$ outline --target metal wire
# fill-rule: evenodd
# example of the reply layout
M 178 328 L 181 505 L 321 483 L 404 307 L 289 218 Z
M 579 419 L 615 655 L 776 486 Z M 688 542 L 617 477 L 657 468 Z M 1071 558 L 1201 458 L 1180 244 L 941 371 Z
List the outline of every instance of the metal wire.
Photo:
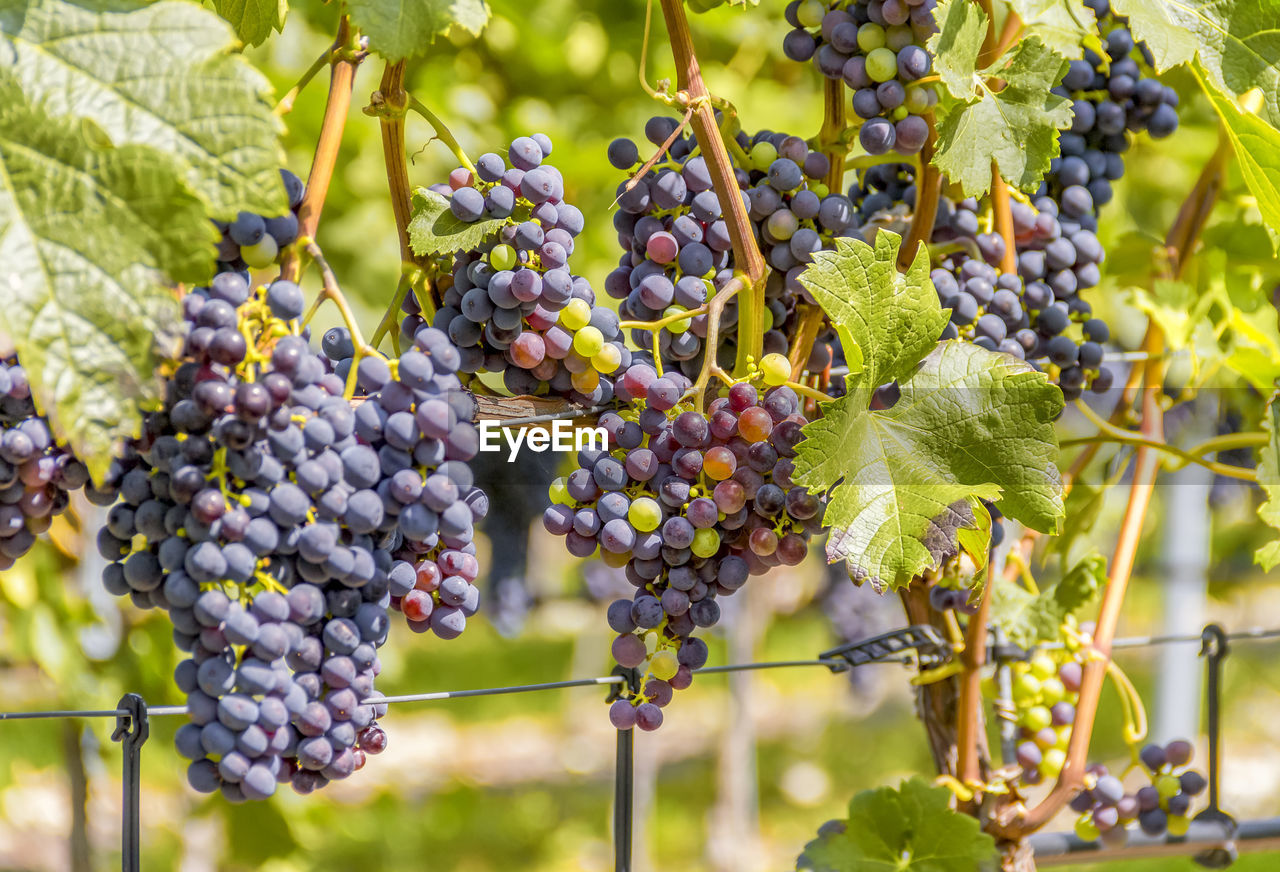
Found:
M 593 415 L 611 409 L 612 405 L 605 404 L 589 408 L 577 409 L 520 418 L 493 420 L 502 428 L 549 422 L 562 419 L 569 419 Z
M 367 699 L 360 704 L 367 705 L 433 701 L 501 695 L 589 686 L 615 685 L 625 683 L 619 675 L 612 675 L 555 682 L 402 695 Z M 809 660 L 763 661 L 700 668 L 694 672 L 701 675 L 811 666 L 822 666 L 838 674 L 849 667 L 846 661 L 834 658 L 817 658 Z M 11 720 L 68 718 L 116 718 L 129 715 L 128 711 L 121 709 L 105 710 L 60 710 L 25 712 L 0 712 L 0 721 Z M 1184 643 L 1201 643 L 1201 633 L 1180 635 L 1158 635 L 1120 638 L 1113 641 L 1112 648 L 1133 648 Z M 1280 627 L 1274 628 L 1254 628 L 1227 633 L 1227 639 L 1233 641 L 1254 641 L 1280 638 Z M 148 715 L 157 717 L 187 714 L 187 707 L 182 705 L 148 707 Z M 877 659 L 874 663 L 912 663 L 911 657 Z M 1046 649 L 1063 647 L 1057 643 L 1038 646 Z

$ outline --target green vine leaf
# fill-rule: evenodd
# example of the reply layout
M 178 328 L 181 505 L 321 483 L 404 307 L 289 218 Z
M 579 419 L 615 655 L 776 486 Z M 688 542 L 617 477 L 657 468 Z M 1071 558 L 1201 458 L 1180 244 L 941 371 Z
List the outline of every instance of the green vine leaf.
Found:
M 1062 624 L 1067 617 L 1074 614 L 1092 601 L 1107 581 L 1105 558 L 1095 552 L 1082 558 L 1057 582 L 1035 594 L 1012 582 L 996 578 L 992 591 L 991 621 L 1001 627 L 1009 641 L 1026 649 L 1039 644 L 1062 642 Z
M 1206 88 L 1206 92 L 1221 122 L 1234 151 L 1242 177 L 1256 201 L 1257 207 L 1270 237 L 1274 253 L 1280 245 L 1280 131 L 1257 116 L 1242 110 L 1235 101 Z M 1203 77 L 1208 72 L 1197 62 L 1197 73 Z
M 1054 156 L 1059 154 L 1058 131 L 1070 125 L 1072 116 L 1070 100 L 1050 93 L 1066 73 L 1068 62 L 1034 35 L 1020 41 L 1010 52 L 983 70 L 977 68 L 978 56 L 989 18 L 977 5 L 963 0 L 942 0 L 935 13 L 940 30 L 930 38 L 928 46 L 938 59 L 935 66 L 948 94 L 938 105 L 938 144 L 933 163 L 970 196 L 982 196 L 990 190 L 992 161 L 997 163 L 1003 180 L 1020 190 L 1035 191 Z M 994 82 L 1005 83 L 997 91 Z
M 353 24 L 369 37 L 370 49 L 388 60 L 397 61 L 425 53 L 437 36 L 448 35 L 455 27 L 478 36 L 488 22 L 491 12 L 487 0 L 349 0 L 348 6 Z
M 184 162 L 188 186 L 208 203 L 214 218 L 231 219 L 242 209 L 275 216 L 286 212 L 287 202 L 278 171 L 284 160 L 278 141 L 281 125 L 273 113 L 268 80 L 237 53 L 231 27 L 212 12 L 195 4 L 170 0 L 144 5 L 128 0 L 10 0 L 0 6 L 0 61 L 19 81 L 29 98 L 52 116 L 66 115 L 94 122 L 115 145 L 144 144 Z
M 260 45 L 274 32 L 282 32 L 288 10 L 288 0 L 214 0 L 214 7 L 218 14 L 231 24 L 238 38 L 247 45 L 254 46 Z
M 99 150 L 85 142 L 83 126 L 69 119 L 54 119 L 26 101 L 18 82 L 0 67 L 0 299 L 0 330 L 11 339 L 28 373 L 35 399 L 61 440 L 67 441 L 100 481 L 117 441 L 139 433 L 142 403 L 158 399 L 156 344 L 174 336 L 180 310 L 174 294 L 160 283 L 161 272 L 179 281 L 199 281 L 213 271 L 215 233 L 198 199 L 186 188 L 182 166 L 163 153 L 141 145 Z
M 1259 518 L 1268 525 L 1280 531 L 1280 404 L 1276 403 L 1280 395 L 1280 390 L 1272 395 L 1266 406 L 1262 422 L 1262 429 L 1268 436 L 1268 443 L 1259 450 L 1259 460 L 1257 468 L 1257 480 L 1268 500 L 1258 510 Z M 1268 572 L 1280 563 L 1280 537 L 1258 549 L 1255 554 L 1255 561 Z
M 797 862 L 797 872 L 988 872 L 998 867 L 994 838 L 982 832 L 978 819 L 952 809 L 950 789 L 933 785 L 920 776 L 903 781 L 898 788 L 882 787 L 858 793 L 850 802 L 848 819 L 825 824 L 817 839 L 808 843 Z
M 1146 42 L 1152 53 L 1156 70 L 1161 71 L 1191 61 L 1197 54 L 1211 84 L 1217 91 L 1237 98 L 1253 89 L 1261 89 L 1265 102 L 1261 114 L 1272 127 L 1280 128 L 1280 41 L 1277 37 L 1277 22 L 1280 18 L 1280 10 L 1274 0 L 1116 0 L 1111 4 L 1117 14 L 1127 16 L 1135 38 Z
M 836 239 L 836 250 L 817 254 L 800 279 L 836 325 L 846 348 L 858 348 L 862 370 L 847 377 L 847 395 L 824 406 L 824 417 L 807 425 L 797 458 L 795 480 L 814 492 L 831 492 L 824 523 L 832 528 L 827 547 L 828 561 L 846 560 L 851 578 L 870 581 L 877 589 L 906 586 L 912 577 L 957 553 L 960 528 L 978 528 L 974 507 L 978 500 L 998 500 L 1003 513 L 1041 531 L 1057 530 L 1063 511 L 1054 421 L 1064 407 L 1061 392 L 1023 362 L 960 341 L 936 342 L 947 317 L 928 278 L 928 255 L 922 248 L 905 276 L 894 268 L 901 238 L 881 230 L 874 248 L 858 240 Z M 901 397 L 891 409 L 869 409 L 875 387 L 897 380 Z
M 1011 0 L 1011 8 L 1022 19 L 1026 34 L 1038 36 L 1052 51 L 1069 60 L 1082 58 L 1086 47 L 1100 52 L 1102 48 L 1095 15 L 1081 0 Z
M 472 223 L 462 222 L 449 210 L 449 201 L 440 194 L 425 188 L 418 188 L 413 193 L 412 214 L 408 229 L 411 248 L 418 256 L 428 256 L 452 253 L 475 248 L 495 234 L 507 223 L 506 219 L 486 219 Z

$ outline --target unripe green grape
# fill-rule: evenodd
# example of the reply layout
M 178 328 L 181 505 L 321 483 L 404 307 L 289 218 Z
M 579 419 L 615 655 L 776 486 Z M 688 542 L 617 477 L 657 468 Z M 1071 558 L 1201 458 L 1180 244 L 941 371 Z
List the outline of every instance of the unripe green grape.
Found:
M 1042 775 L 1048 778 L 1055 778 L 1061 772 L 1066 760 L 1066 756 L 1065 752 L 1057 748 L 1051 748 L 1045 752 L 1042 762 L 1038 768 Z
M 755 144 L 752 148 L 749 156 L 754 169 L 761 171 L 767 171 L 768 167 L 777 159 L 777 152 L 776 147 L 771 143 L 766 141 L 762 141 Z
M 1155 779 L 1154 784 L 1162 800 L 1167 799 L 1177 794 L 1181 791 L 1181 782 L 1178 777 L 1170 774 L 1164 774 Z
M 907 87 L 903 106 L 912 114 L 922 114 L 928 111 L 931 105 L 928 94 L 928 90 L 925 86 L 915 85 Z
M 1039 652 L 1033 656 L 1029 663 L 1031 674 L 1042 681 L 1057 675 L 1057 664 L 1051 656 L 1043 652 Z
M 660 507 L 654 499 L 647 497 L 640 497 L 633 501 L 628 510 L 628 520 L 639 532 L 651 532 L 658 527 L 662 519 L 662 512 Z
M 605 344 L 598 353 L 591 357 L 592 367 L 602 374 L 610 373 L 616 370 L 621 362 L 621 353 L 615 345 Z
M 796 12 L 796 18 L 803 27 L 815 27 L 821 24 L 823 18 L 828 11 L 828 5 L 822 0 L 803 0 Z
M 766 384 L 772 386 L 778 386 L 783 384 L 791 378 L 791 367 L 787 358 L 781 354 L 772 353 L 764 356 L 760 363 L 760 370 Z
M 498 244 L 492 249 L 489 256 L 489 261 L 495 270 L 510 270 L 515 266 L 516 260 L 516 252 L 512 246 L 505 244 Z
M 555 478 L 549 487 L 549 496 L 553 504 L 566 505 L 570 505 L 574 501 L 569 497 L 566 480 L 564 476 Z
M 1012 691 L 1015 702 L 1026 703 L 1032 702 L 1038 697 L 1040 690 L 1040 680 L 1030 673 L 1024 673 L 1015 679 Z
M 770 215 L 766 222 L 767 229 L 774 238 L 780 241 L 789 240 L 795 233 L 799 226 L 798 220 L 793 212 L 788 209 L 780 209 Z
M 1100 832 L 1087 813 L 1077 820 L 1074 827 L 1075 834 L 1082 840 L 1088 842 L 1094 841 L 1100 837 Z
M 1041 694 L 1044 704 L 1050 706 L 1066 698 L 1066 690 L 1060 679 L 1055 676 L 1046 677 L 1042 682 L 1041 687 Z
M 656 678 L 665 681 L 673 677 L 680 668 L 676 654 L 667 648 L 655 653 L 650 660 L 649 670 Z
M 1023 713 L 1022 719 L 1022 725 L 1033 732 L 1037 732 L 1052 725 L 1052 716 L 1050 710 L 1044 706 L 1035 706 L 1028 709 Z
M 896 54 L 890 49 L 881 47 L 870 51 L 866 58 L 866 73 L 873 81 L 884 82 L 897 77 L 897 67 Z
M 673 334 L 680 334 L 686 332 L 690 327 L 692 318 L 686 318 L 681 320 L 673 321 L 666 325 L 666 329 Z M 688 311 L 681 306 L 670 306 L 662 312 L 664 318 Z
M 590 305 L 584 300 L 575 297 L 561 310 L 559 318 L 561 324 L 567 329 L 577 331 L 589 325 L 591 312 Z
M 720 546 L 720 534 L 713 528 L 697 529 L 690 549 L 694 555 L 701 558 L 708 558 L 716 554 Z
M 764 321 L 763 330 L 766 332 L 774 327 L 774 321 L 773 314 L 767 307 L 764 311 Z
M 241 257 L 247 265 L 253 268 L 264 268 L 275 262 L 278 255 L 278 246 L 274 238 L 265 234 L 259 242 L 251 246 L 242 246 L 240 250 Z
M 1185 816 L 1176 816 L 1170 815 L 1167 819 L 1167 832 L 1169 836 L 1178 837 L 1185 836 L 1189 828 L 1189 819 Z
M 864 52 L 869 52 L 886 46 L 886 33 L 883 27 L 872 22 L 868 22 L 859 27 L 857 35 L 857 42 L 860 49 Z

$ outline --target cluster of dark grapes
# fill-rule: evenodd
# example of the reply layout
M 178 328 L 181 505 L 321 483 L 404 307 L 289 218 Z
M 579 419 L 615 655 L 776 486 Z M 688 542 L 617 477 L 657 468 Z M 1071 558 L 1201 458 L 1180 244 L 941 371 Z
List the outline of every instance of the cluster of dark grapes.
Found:
M 678 319 L 679 314 L 699 308 L 733 278 L 732 243 L 706 167 L 692 135 L 681 135 L 669 146 L 670 161 L 619 186 L 619 210 L 613 222 L 625 252 L 604 285 L 626 318 L 645 321 L 675 318 L 657 332 L 657 350 L 665 365 L 692 377 L 702 369 L 707 328 L 707 314 Z M 831 164 L 823 153 L 811 150 L 802 138 L 765 130 L 751 136 L 738 132 L 736 142 L 745 158 L 736 160 L 735 172 L 757 239 L 772 269 L 767 280 L 763 353 L 785 353 L 797 303 L 804 293 L 798 278 L 816 251 L 831 247 L 833 237 L 852 233 L 853 205 L 840 193 L 830 194 L 823 182 Z M 738 321 L 737 301 L 730 301 L 723 312 L 716 361 L 727 369 L 734 365 L 736 347 L 731 329 Z M 621 137 L 610 144 L 609 159 L 618 169 L 631 170 L 642 160 L 635 142 Z M 658 116 L 646 123 L 646 139 L 660 147 L 677 128 L 676 119 Z M 637 327 L 631 334 L 635 344 L 652 351 L 654 333 Z M 826 364 L 819 347 L 817 363 Z
M 852 104 L 855 115 L 862 120 L 858 139 L 867 154 L 879 155 L 894 151 L 908 156 L 919 152 L 928 137 L 928 125 L 924 117 L 939 100 L 934 83 L 921 83 L 932 71 L 932 57 L 923 45 L 936 30 L 933 14 L 934 0 L 795 0 L 786 7 L 785 16 L 793 28 L 782 41 L 785 55 L 796 62 L 811 61 L 824 77 L 845 82 L 853 92 Z
M 1075 833 L 1086 842 L 1098 839 L 1116 847 L 1124 845 L 1127 839 L 1126 825 L 1136 822 L 1147 836 L 1185 836 L 1189 825 L 1189 812 L 1193 798 L 1203 792 L 1208 783 L 1203 775 L 1187 767 L 1193 755 L 1193 746 L 1186 740 L 1173 740 L 1166 745 L 1150 744 L 1141 749 L 1139 757 L 1150 782 L 1132 793 L 1127 793 L 1120 779 L 1109 774 L 1103 766 L 1090 767 L 1088 775 L 1092 783 L 1071 800 L 1071 809 L 1081 814 L 1075 825 Z
M 613 220 L 624 255 L 605 281 L 607 295 L 619 300 L 619 312 L 626 318 L 645 321 L 675 318 L 658 332 L 635 328 L 630 335 L 637 346 L 661 357 L 668 366 L 696 374 L 707 330 L 707 316 L 674 317 L 701 306 L 733 278 L 732 241 L 705 160 L 697 151 L 693 135 L 678 135 L 668 150 L 669 159 L 644 175 L 625 180 L 618 186 L 618 209 Z M 613 167 L 630 172 L 642 161 L 636 143 L 621 137 L 610 144 L 607 155 Z M 646 138 L 655 146 L 661 146 L 679 125 L 675 119 L 656 115 L 645 124 Z M 737 306 L 731 301 L 719 323 L 728 334 L 737 319 Z M 732 364 L 731 352 L 722 345 L 721 360 Z
M 1087 223 L 1112 197 L 1111 183 L 1124 175 L 1124 154 L 1131 143 L 1126 133 L 1146 131 L 1157 139 L 1171 135 L 1178 127 L 1177 92 L 1152 77 L 1145 77 L 1134 53 L 1148 54 L 1145 46 L 1136 43 L 1127 26 L 1111 14 L 1109 0 L 1090 0 L 1085 4 L 1092 8 L 1103 30 L 1110 27 L 1103 38 L 1106 58 L 1086 48 L 1083 59 L 1072 60 L 1066 76 L 1054 92 L 1073 101 L 1073 119 L 1071 128 L 1059 135 L 1061 156 L 1054 159 L 1039 193 L 1057 200 L 1063 215 Z
M 705 414 L 680 403 L 688 382 L 678 374 L 660 377 L 650 368 L 638 364 L 625 374 L 628 393 L 637 399 L 637 409 L 602 415 L 600 422 L 610 437 L 607 448 L 580 451 L 577 470 L 553 484 L 543 525 L 553 534 L 564 536 L 570 553 L 585 558 L 599 551 L 606 564 L 622 567 L 636 590 L 634 598 L 617 600 L 607 609 L 609 626 L 618 634 L 611 649 L 620 666 L 643 669 L 642 692 L 614 702 L 609 716 L 617 728 L 657 729 L 673 691 L 687 687 L 706 658 L 706 645 L 692 636 L 696 629 L 714 626 L 721 614 L 716 598 L 739 590 L 751 575 L 764 573 L 772 566 L 800 564 L 807 552 L 807 538 L 819 530 L 825 501 L 792 482 L 793 461 L 805 422 L 796 393 L 782 384 L 761 395 L 752 384 L 740 381 L 710 403 Z
M 168 380 L 164 408 L 145 417 L 144 432 L 113 471 L 120 500 L 110 509 L 97 546 L 107 560 L 103 586 L 140 606 L 167 610 L 178 647 L 192 655 L 175 672 L 192 720 L 176 734 L 178 750 L 192 760 L 187 779 L 198 791 L 220 791 L 231 800 L 266 798 L 283 782 L 304 793 L 349 775 L 386 746 L 373 680 L 381 669 L 377 651 L 387 638 L 391 605 L 405 610 L 412 628 L 454 638 L 477 603 L 471 526 L 486 504 L 469 486 L 465 461 L 479 444 L 468 411 L 460 416 L 449 401 L 458 392 L 458 352 L 439 331 L 425 330 L 398 362 L 396 379 L 382 358 L 363 357 L 354 374 L 368 398 L 353 411 L 343 380 L 296 330 L 304 299 L 296 285 L 282 280 L 253 290 L 240 272 L 226 271 L 182 299 L 187 330 L 181 362 Z
M 265 268 L 277 260 L 280 251 L 297 239 L 299 227 L 297 213 L 305 196 L 306 188 L 302 180 L 288 170 L 281 170 L 289 205 L 289 212 L 279 217 L 266 217 L 248 212 L 240 212 L 236 219 L 230 223 L 214 222 L 222 235 L 218 245 L 219 271 L 243 271 L 250 268 Z
M 15 356 L 0 359 L 0 571 L 8 569 L 33 546 L 36 536 L 48 530 L 54 517 L 66 509 L 71 492 L 90 483 L 88 470 L 71 452 L 67 446 L 59 444 L 49 428 L 48 420 L 37 413 L 25 371 Z
M 512 141 L 506 157 L 486 152 L 476 163 L 476 176 L 463 167 L 452 171 L 448 184 L 434 187 L 449 198 L 450 212 L 464 223 L 496 218 L 505 222 L 499 232 L 477 248 L 457 253 L 446 269 L 441 306 L 431 323 L 447 334 L 460 351 L 462 372 L 502 372 L 505 386 L 513 395 L 549 392 L 586 404 L 606 403 L 613 398 L 613 378 L 631 362 L 615 312 L 595 305 L 595 294 L 586 278 L 571 274 L 568 264 L 576 236 L 583 230 L 583 213 L 565 200 L 563 175 L 547 161 L 553 145 L 543 133 Z M 411 314 L 401 326 L 411 337 L 421 323 L 417 299 L 410 299 Z

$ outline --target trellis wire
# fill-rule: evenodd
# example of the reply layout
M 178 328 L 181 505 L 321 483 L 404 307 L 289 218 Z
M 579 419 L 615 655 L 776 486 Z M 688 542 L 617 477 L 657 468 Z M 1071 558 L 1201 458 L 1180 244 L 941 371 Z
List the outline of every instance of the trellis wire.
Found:
M 112 738 L 123 743 L 122 870 L 136 872 L 140 869 L 139 763 L 141 747 L 149 735 L 149 717 L 187 714 L 186 705 L 150 706 L 137 694 L 126 694 L 115 709 L 0 712 L 0 720 L 116 717 L 117 725 Z M 700 668 L 699 675 L 813 666 L 822 666 L 835 675 L 861 665 L 917 662 L 917 649 L 931 648 L 932 626 L 908 627 L 826 652 L 814 659 L 752 662 Z M 639 672 L 618 667 L 612 675 L 553 682 L 370 698 L 361 704 L 375 705 L 448 700 L 593 686 L 611 687 L 609 699 L 617 699 L 624 684 L 634 692 L 641 690 Z M 1211 810 L 1229 822 L 1229 831 L 1224 838 L 1222 819 L 1199 820 L 1185 838 L 1135 841 L 1135 849 L 1152 850 L 1151 845 L 1210 845 L 1206 852 L 1234 852 L 1235 841 L 1280 841 L 1280 818 L 1239 824 L 1217 811 L 1215 801 Z M 617 740 L 614 823 L 615 872 L 630 872 L 631 845 L 634 730 L 619 730 Z M 1203 642 L 1212 633 L 1219 642 L 1280 639 L 1280 628 L 1253 628 L 1226 634 L 1212 624 L 1202 634 L 1135 636 L 1113 640 L 1112 648 L 1128 649 L 1169 644 Z M 1047 833 L 1031 838 L 1048 857 L 1099 850 L 1093 843 L 1085 843 L 1070 834 Z M 1120 858 L 1128 848 L 1110 849 L 1096 859 Z M 1218 661 L 1226 649 L 1221 643 L 1215 650 Z M 1183 849 L 1171 849 L 1166 853 L 1188 853 Z M 913 653 L 901 655 L 904 646 Z

